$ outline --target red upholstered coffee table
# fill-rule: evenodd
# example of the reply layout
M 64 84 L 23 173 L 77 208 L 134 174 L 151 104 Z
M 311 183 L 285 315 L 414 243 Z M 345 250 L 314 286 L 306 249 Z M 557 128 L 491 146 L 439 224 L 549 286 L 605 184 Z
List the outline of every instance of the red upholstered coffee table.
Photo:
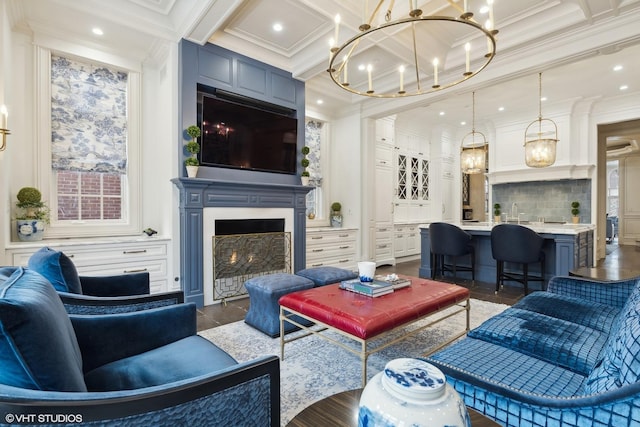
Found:
M 414 277 L 402 276 L 412 280 L 412 285 L 389 294 L 374 298 L 339 289 L 339 283 L 291 293 L 280 298 L 281 359 L 284 360 L 284 345 L 313 333 L 359 356 L 362 362 L 362 385 L 366 385 L 367 377 L 366 373 L 368 356 L 400 341 L 424 329 L 466 310 L 466 329 L 430 352 L 433 352 L 469 332 L 469 290 L 461 286 Z M 375 338 L 380 338 L 401 328 L 429 316 L 437 314 L 454 305 L 460 308 L 435 318 L 432 322 L 407 331 L 373 348 L 368 348 L 368 343 Z M 308 332 L 288 339 L 283 332 L 285 321 L 291 323 Z M 349 346 L 323 333 L 328 330 L 336 332 L 356 341 L 361 346 Z M 295 314 L 316 323 L 316 326 L 305 326 L 292 319 Z

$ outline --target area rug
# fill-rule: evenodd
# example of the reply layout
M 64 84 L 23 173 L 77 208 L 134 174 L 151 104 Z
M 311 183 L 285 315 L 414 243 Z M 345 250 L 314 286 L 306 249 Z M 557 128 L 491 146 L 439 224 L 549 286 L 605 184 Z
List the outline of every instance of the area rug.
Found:
M 315 336 L 309 336 L 285 345 L 285 358 L 281 362 L 281 422 L 284 426 L 297 414 L 312 403 L 332 394 L 361 387 L 361 364 L 358 356 L 334 344 Z M 199 334 L 211 341 L 229 353 L 239 362 L 251 360 L 262 355 L 280 355 L 280 338 L 271 338 L 241 321 L 233 323 L 199 332 Z M 401 357 L 420 357 L 431 349 L 436 348 L 450 337 L 463 330 L 465 319 L 464 313 L 460 313 L 409 338 L 368 357 L 367 371 L 369 379 L 382 370 L 388 361 Z M 509 306 L 471 299 L 471 328 L 475 328 L 488 318 L 499 313 Z M 348 343 L 356 343 L 332 332 L 332 338 Z M 416 324 L 429 321 L 429 317 Z M 300 331 L 287 335 L 301 334 Z

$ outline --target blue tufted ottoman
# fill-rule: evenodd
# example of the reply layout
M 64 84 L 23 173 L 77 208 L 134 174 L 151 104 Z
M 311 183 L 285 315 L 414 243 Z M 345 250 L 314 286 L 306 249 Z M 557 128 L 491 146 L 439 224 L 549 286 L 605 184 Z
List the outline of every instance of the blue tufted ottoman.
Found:
M 252 278 L 246 281 L 244 285 L 249 295 L 250 301 L 249 309 L 245 318 L 246 323 L 272 337 L 276 337 L 280 335 L 279 311 L 280 309 L 278 301 L 280 297 L 289 293 L 302 290 L 310 289 L 314 287 L 314 282 L 310 279 L 298 275 L 283 273 L 276 273 Z M 285 323 L 285 334 L 299 328 L 289 323 Z M 309 322 L 298 317 L 294 319 L 303 324 L 310 324 Z
M 358 274 L 357 272 L 330 266 L 322 266 L 320 267 L 313 267 L 296 272 L 297 275 L 311 279 L 314 283 L 315 287 L 324 286 L 329 284 L 338 283 L 342 281 L 357 278 Z

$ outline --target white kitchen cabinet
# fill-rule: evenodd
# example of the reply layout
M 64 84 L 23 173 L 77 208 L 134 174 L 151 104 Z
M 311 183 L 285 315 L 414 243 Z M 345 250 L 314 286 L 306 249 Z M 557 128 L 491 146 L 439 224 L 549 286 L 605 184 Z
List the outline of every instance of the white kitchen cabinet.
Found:
M 419 223 L 413 224 L 394 224 L 394 254 L 395 258 L 410 256 L 420 255 L 420 236 Z

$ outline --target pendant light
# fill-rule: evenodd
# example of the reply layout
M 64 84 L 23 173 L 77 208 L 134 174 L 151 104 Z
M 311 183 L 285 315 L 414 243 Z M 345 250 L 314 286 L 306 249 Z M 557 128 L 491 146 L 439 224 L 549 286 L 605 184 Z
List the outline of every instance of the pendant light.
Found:
M 461 145 L 461 168 L 463 173 L 468 174 L 473 174 L 484 173 L 486 170 L 487 142 L 484 134 L 475 130 L 475 91 L 472 94 L 472 131 L 463 137 Z
M 538 168 L 547 167 L 553 165 L 556 159 L 557 127 L 556 123 L 552 119 L 542 119 L 542 73 L 539 73 L 539 114 L 538 119 L 529 124 L 525 131 L 525 161 L 527 166 Z M 537 124 L 537 132 L 533 133 L 528 133 L 531 126 Z M 547 131 L 543 130 L 543 122 L 545 122 Z M 553 125 L 552 130 L 548 123 Z

